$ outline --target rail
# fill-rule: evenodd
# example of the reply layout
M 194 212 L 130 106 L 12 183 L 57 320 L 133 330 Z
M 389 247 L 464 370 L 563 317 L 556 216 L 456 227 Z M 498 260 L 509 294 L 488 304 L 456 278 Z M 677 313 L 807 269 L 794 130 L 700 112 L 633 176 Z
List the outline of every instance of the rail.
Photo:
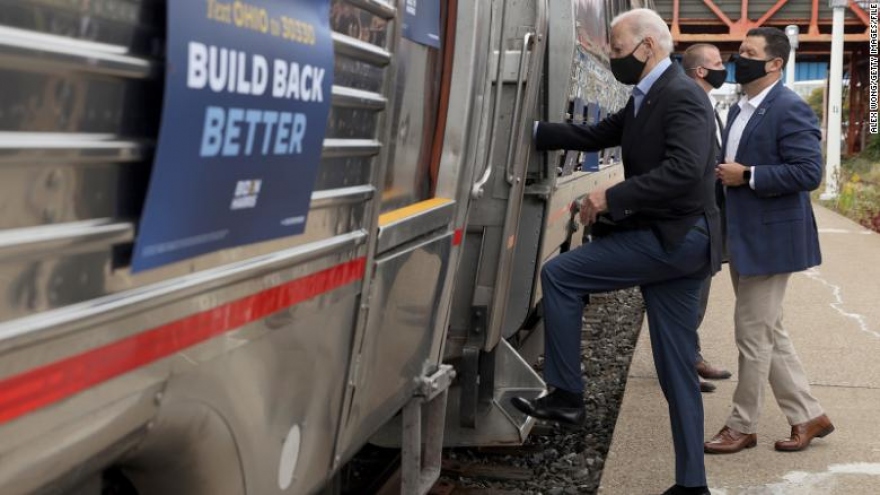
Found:
M 480 175 L 480 179 L 473 185 L 471 192 L 472 198 L 477 199 L 483 196 L 485 186 L 491 178 L 492 168 L 494 157 L 494 147 L 493 143 L 498 124 L 496 117 L 497 111 L 501 104 L 502 88 L 503 84 L 504 48 L 504 31 L 506 24 L 505 14 L 507 2 L 503 2 L 501 6 L 501 24 L 499 28 L 499 41 L 497 53 L 497 61 L 495 78 L 496 90 L 494 101 L 489 121 L 490 125 L 488 138 L 486 142 L 489 148 L 489 153 L 483 171 Z
M 130 55 L 125 47 L 115 45 L 79 40 L 4 26 L 0 26 L 0 58 L 7 59 L 6 65 L 33 69 L 43 72 L 56 72 L 63 71 L 84 72 L 140 79 L 147 79 L 155 74 L 157 64 L 147 59 Z

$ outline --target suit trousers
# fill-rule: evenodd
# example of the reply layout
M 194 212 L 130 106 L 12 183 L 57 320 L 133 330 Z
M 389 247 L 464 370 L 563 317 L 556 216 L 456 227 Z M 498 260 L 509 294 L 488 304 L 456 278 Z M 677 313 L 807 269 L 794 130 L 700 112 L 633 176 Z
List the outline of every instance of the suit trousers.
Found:
M 696 359 L 697 363 L 704 361 L 704 359 L 701 353 L 701 347 L 699 333 L 699 329 L 704 319 L 708 304 L 712 280 L 712 276 L 708 276 L 705 280 L 701 287 L 699 309 L 697 323 L 696 352 Z
M 571 392 L 583 393 L 580 359 L 582 316 L 584 307 L 583 295 L 640 286 L 645 301 L 655 364 L 662 391 L 667 399 L 676 459 L 676 483 L 685 486 L 705 486 L 706 482 L 703 452 L 703 408 L 695 366 L 696 326 L 700 289 L 709 271 L 709 239 L 703 230 L 691 229 L 680 246 L 667 253 L 652 230 L 635 230 L 614 233 L 556 257 L 544 266 L 541 275 L 545 324 L 545 360 L 544 377 L 548 384 Z M 705 229 L 705 220 L 701 219 L 697 225 Z
M 772 391 L 779 406 L 791 425 L 803 423 L 822 415 L 823 411 L 817 399 L 812 395 L 806 374 L 789 337 L 783 326 L 783 301 L 790 273 L 761 276 L 740 276 L 731 262 L 730 272 L 736 298 L 735 311 L 735 339 L 739 351 L 738 370 L 739 380 L 733 398 L 733 410 L 725 425 L 739 432 L 749 434 L 756 433 L 764 398 L 765 384 L 769 381 Z

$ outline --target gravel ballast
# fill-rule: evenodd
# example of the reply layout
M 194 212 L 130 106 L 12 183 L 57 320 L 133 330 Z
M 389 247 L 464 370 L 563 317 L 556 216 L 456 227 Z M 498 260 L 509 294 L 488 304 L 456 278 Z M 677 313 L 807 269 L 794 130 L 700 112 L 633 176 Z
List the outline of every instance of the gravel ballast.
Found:
M 470 488 L 476 491 L 552 495 L 579 494 L 594 494 L 598 488 L 624 391 L 629 367 L 644 315 L 643 301 L 638 288 L 594 296 L 584 312 L 582 338 L 582 370 L 586 385 L 584 397 L 587 415 L 586 425 L 578 428 L 566 428 L 538 423 L 525 445 L 520 448 L 497 449 L 487 452 L 476 449 L 461 449 L 449 450 L 444 454 L 447 460 L 454 463 L 498 466 L 500 475 L 493 479 L 482 477 L 476 479 L 445 474 L 445 482 L 461 488 Z M 505 480 L 504 466 L 511 468 L 512 472 Z M 542 369 L 540 361 L 535 368 Z

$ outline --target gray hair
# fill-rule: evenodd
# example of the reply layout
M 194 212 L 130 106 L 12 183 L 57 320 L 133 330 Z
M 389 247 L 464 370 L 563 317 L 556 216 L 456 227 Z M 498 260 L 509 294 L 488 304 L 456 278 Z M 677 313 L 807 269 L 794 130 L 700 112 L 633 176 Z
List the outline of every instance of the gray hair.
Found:
M 665 51 L 667 55 L 671 54 L 674 50 L 672 37 L 666 22 L 653 10 L 645 8 L 638 8 L 620 14 L 613 19 L 611 23 L 612 28 L 624 20 L 630 20 L 631 30 L 632 34 L 639 40 L 649 36 L 655 39 L 659 45 L 661 49 Z

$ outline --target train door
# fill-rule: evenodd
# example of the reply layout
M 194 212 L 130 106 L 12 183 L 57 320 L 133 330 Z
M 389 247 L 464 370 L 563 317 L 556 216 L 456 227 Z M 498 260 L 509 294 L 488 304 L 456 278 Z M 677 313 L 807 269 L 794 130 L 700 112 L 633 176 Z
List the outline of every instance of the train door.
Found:
M 543 352 L 539 275 L 541 267 L 554 256 L 579 246 L 588 236 L 577 221 L 577 200 L 594 188 L 624 179 L 619 150 L 607 150 L 597 153 L 562 152 L 530 153 L 532 120 L 593 123 L 624 105 L 629 95 L 628 88 L 618 83 L 610 72 L 607 49 L 611 18 L 630 8 L 651 7 L 650 0 L 550 0 L 530 2 L 495 2 L 498 28 L 492 30 L 494 68 L 490 76 L 492 94 L 483 111 L 489 129 L 482 134 L 486 152 L 477 159 L 484 167 L 469 214 L 467 233 L 454 295 L 446 358 L 457 364 L 459 385 L 450 396 L 450 410 L 455 419 L 448 423 L 447 445 L 509 444 L 524 441 L 532 421 L 509 406 L 510 395 L 533 396 L 543 392 L 544 384 L 531 368 Z M 529 30 L 541 44 L 528 47 Z
M 526 437 L 531 421 L 507 407 L 506 396 L 513 393 L 539 394 L 544 384 L 503 339 L 521 326 L 529 309 L 537 266 L 536 261 L 541 238 L 544 206 L 552 178 L 540 156 L 531 152 L 531 123 L 539 118 L 549 14 L 548 1 L 497 0 L 489 2 L 491 22 L 483 37 L 490 61 L 485 77 L 486 94 L 481 107 L 481 121 L 476 130 L 481 145 L 474 156 L 477 168 L 473 183 L 463 251 L 453 299 L 446 359 L 456 364 L 459 385 L 450 394 L 450 420 L 447 424 L 447 445 L 521 442 Z
M 406 404 L 420 388 L 420 380 L 440 370 L 448 316 L 448 305 L 468 200 L 467 191 L 472 172 L 468 148 L 475 145 L 466 124 L 481 88 L 475 82 L 485 61 L 477 41 L 479 22 L 485 18 L 483 2 L 442 1 L 437 23 L 440 33 L 435 43 L 418 40 L 406 34 L 400 23 L 413 3 L 399 2 L 398 22 L 389 32 L 390 72 L 385 82 L 390 96 L 382 124 L 386 143 L 380 158 L 383 165 L 378 171 L 381 198 L 375 221 L 378 236 L 371 248 L 370 263 L 350 369 L 342 429 L 337 444 L 337 462 L 344 462 Z

